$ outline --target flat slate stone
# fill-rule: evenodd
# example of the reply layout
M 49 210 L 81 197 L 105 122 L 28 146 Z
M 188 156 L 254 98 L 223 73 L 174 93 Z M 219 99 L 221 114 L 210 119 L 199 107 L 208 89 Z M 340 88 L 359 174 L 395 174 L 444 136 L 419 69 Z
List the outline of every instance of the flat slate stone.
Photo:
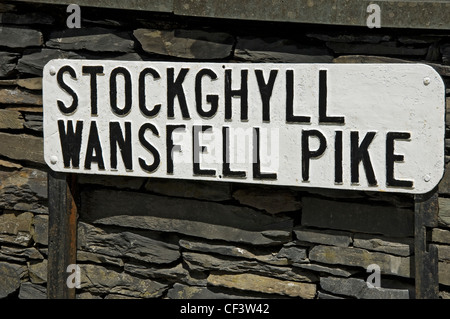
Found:
M 207 287 L 191 286 L 175 283 L 171 289 L 170 288 L 167 294 L 167 298 L 172 299 L 246 299 L 249 297 L 235 294 L 219 292 L 215 292 Z
M 230 56 L 234 42 L 234 38 L 230 35 L 226 33 L 205 31 L 201 30 L 189 30 L 183 29 L 167 30 L 145 29 L 137 29 L 133 33 L 145 52 L 154 54 L 170 56 L 181 58 L 198 59 L 210 60 L 213 59 L 223 59 Z
M 20 73 L 36 75 L 40 77 L 43 77 L 42 70 L 46 63 L 53 59 L 79 59 L 83 58 L 83 56 L 73 52 L 62 51 L 57 49 L 52 49 L 44 48 L 40 50 L 25 50 L 22 57 L 19 60 L 16 68 Z
M 450 198 L 446 198 L 440 197 L 438 198 L 439 208 L 439 213 L 438 218 L 439 224 L 446 227 L 450 227 Z
M 411 256 L 414 252 L 414 242 L 413 238 L 397 238 L 377 236 L 373 235 L 359 233 L 354 235 L 353 240 L 353 246 L 373 251 L 378 251 L 400 256 Z
M 98 265 L 81 264 L 81 289 L 86 290 L 92 293 L 111 294 L 118 294 L 138 298 L 155 298 L 159 297 L 167 290 L 168 286 L 159 282 L 148 279 L 144 279 L 132 276 L 126 273 L 114 271 Z
M 17 62 L 19 55 L 15 53 L 4 52 L 0 52 L 0 77 L 6 77 L 10 75 L 14 70 L 17 64 Z
M 25 90 L 18 88 L 10 89 L 12 88 L 0 88 L 0 104 L 7 104 L 11 105 L 17 104 L 24 105 L 35 105 L 42 106 L 42 95 L 40 94 L 31 93 Z
M 40 31 L 23 27 L 4 26 L 0 26 L 0 45 L 10 48 L 19 49 L 17 48 L 40 47 L 43 43 L 43 36 Z
M 0 298 L 4 298 L 16 291 L 20 288 L 22 278 L 26 272 L 26 266 L 22 266 L 6 262 L 0 262 Z
M 370 252 L 367 250 L 359 248 L 348 247 L 320 246 L 313 247 L 309 253 L 309 260 L 327 264 L 335 264 L 362 267 L 366 269 L 370 264 L 377 264 L 380 268 L 382 274 L 390 274 L 409 278 L 414 276 L 413 271 L 411 268 L 411 262 L 410 257 L 402 257 L 376 252 Z
M 223 256 L 216 256 L 192 252 L 183 252 L 182 254 L 183 258 L 190 270 L 203 272 L 214 271 L 233 273 L 246 273 L 250 272 L 257 273 L 264 276 L 269 276 L 282 279 L 305 282 L 313 282 L 317 281 L 316 275 L 310 272 L 296 268 L 285 267 L 281 266 L 276 266 L 252 260 L 240 259 Z
M 291 263 L 283 254 L 287 254 L 287 251 L 279 252 L 278 254 L 274 254 L 272 249 L 268 248 L 266 249 L 259 247 L 244 248 L 232 245 L 228 245 L 221 243 L 207 243 L 202 241 L 181 239 L 179 242 L 179 246 L 187 250 L 208 253 L 217 254 L 239 258 L 255 260 L 274 265 L 287 265 Z M 302 257 L 306 256 L 306 251 L 302 253 Z
M 294 228 L 294 233 L 297 240 L 303 242 L 316 243 L 336 246 L 347 247 L 352 243 L 352 234 L 348 232 L 338 231 L 325 230 L 309 229 L 302 226 L 298 226 Z
M 114 225 L 167 232 L 172 232 L 210 239 L 220 239 L 228 241 L 247 243 L 258 245 L 267 245 L 284 243 L 290 241 L 293 222 L 292 218 L 266 215 L 262 213 L 248 208 L 202 201 L 122 191 L 99 190 L 82 193 L 82 202 L 80 215 L 89 222 L 107 225 Z
M 45 164 L 43 152 L 43 138 L 37 137 L 31 135 L 23 134 L 12 134 L 0 132 L 0 155 L 1 155 L 14 160 L 28 161 L 37 163 L 41 164 Z
M 19 295 L 18 298 L 21 299 L 47 299 L 47 291 L 46 287 L 29 282 L 25 282 L 20 285 Z
M 407 289 L 392 289 L 379 287 L 369 288 L 365 280 L 354 278 L 323 277 L 321 277 L 320 282 L 321 288 L 335 294 L 349 296 L 359 299 L 410 299 L 409 292 Z
M 316 284 L 298 282 L 278 279 L 252 274 L 212 274 L 208 276 L 208 282 L 210 285 L 237 289 L 247 291 L 251 291 L 270 294 L 278 294 L 293 297 L 299 297 L 305 299 L 313 299 L 316 294 Z
M 24 120 L 20 112 L 6 109 L 0 109 L 0 129 L 22 129 L 24 124 Z
M 95 27 L 94 28 L 68 29 L 53 32 L 49 35 L 49 39 L 46 43 L 46 47 L 53 48 L 69 51 L 74 51 L 83 50 L 105 52 L 132 52 L 134 49 L 134 41 L 130 38 L 129 33 L 110 29 Z
M 177 245 L 170 244 L 163 241 L 156 240 L 142 235 L 127 231 L 121 232 L 107 232 L 94 226 L 79 221 L 78 230 L 78 244 L 81 249 L 88 251 L 116 257 L 124 257 L 145 262 L 159 264 L 167 264 L 175 261 L 181 256 Z

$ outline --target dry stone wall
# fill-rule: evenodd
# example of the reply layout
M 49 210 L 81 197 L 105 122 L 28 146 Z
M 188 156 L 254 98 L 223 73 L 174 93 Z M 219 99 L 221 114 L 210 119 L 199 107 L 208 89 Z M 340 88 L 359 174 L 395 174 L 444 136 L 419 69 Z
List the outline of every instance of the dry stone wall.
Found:
M 77 290 L 77 298 L 334 298 L 414 298 L 414 204 L 412 196 L 363 192 L 352 192 L 175 180 L 79 175 L 81 197 L 78 221 L 77 262 L 81 269 L 81 288 Z M 48 218 L 47 167 L 43 161 L 42 92 L 42 70 L 47 61 L 55 58 L 128 60 L 328 63 L 427 63 L 442 75 L 447 87 L 450 82 L 450 32 L 354 28 L 182 18 L 161 14 L 82 8 L 82 29 L 67 29 L 65 7 L 1 2 L 0 7 L 0 298 L 46 299 L 48 242 Z M 450 170 L 447 171 L 439 187 L 439 227 L 432 230 L 431 242 L 438 246 L 440 297 L 450 299 Z M 369 274 L 366 270 L 373 263 L 381 268 L 381 288 L 368 288 L 366 281 Z

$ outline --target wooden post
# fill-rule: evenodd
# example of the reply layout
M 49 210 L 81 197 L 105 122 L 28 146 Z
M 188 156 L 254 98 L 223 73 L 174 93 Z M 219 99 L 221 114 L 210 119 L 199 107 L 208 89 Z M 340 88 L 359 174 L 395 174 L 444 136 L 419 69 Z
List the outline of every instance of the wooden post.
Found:
M 415 275 L 415 285 L 416 299 L 437 299 L 439 292 L 438 262 L 437 247 L 433 244 L 427 244 L 427 228 L 433 228 L 438 226 L 438 192 L 435 190 L 427 194 L 415 196 L 415 223 L 414 240 L 415 253 L 414 257 Z
M 51 171 L 48 174 L 49 221 L 48 246 L 48 263 L 47 286 L 48 299 L 75 299 L 75 288 L 69 288 L 66 282 L 69 275 L 66 268 L 71 264 L 76 264 L 76 247 L 77 225 L 77 207 L 76 203 L 77 193 L 77 186 L 76 175 L 72 174 L 64 174 Z

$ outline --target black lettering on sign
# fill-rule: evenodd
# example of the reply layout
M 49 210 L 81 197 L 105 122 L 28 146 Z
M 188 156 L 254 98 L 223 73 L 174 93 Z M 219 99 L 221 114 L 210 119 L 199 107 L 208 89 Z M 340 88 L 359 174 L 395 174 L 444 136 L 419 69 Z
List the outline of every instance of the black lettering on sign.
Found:
M 103 157 L 101 144 L 99 138 L 97 126 L 95 121 L 91 121 L 89 136 L 88 140 L 86 152 L 85 163 L 84 165 L 85 169 L 91 169 L 92 162 L 98 163 L 98 168 L 102 170 L 106 168 L 105 167 Z
M 342 165 L 343 159 L 343 144 L 342 131 L 336 131 L 335 134 L 335 183 L 338 184 L 342 184 L 343 180 L 343 169 Z
M 327 147 L 327 142 L 325 137 L 320 131 L 316 130 L 302 130 L 301 146 L 302 148 L 302 178 L 303 182 L 308 182 L 309 180 L 310 160 L 319 158 L 325 151 Z M 319 147 L 315 150 L 311 150 L 309 142 L 311 137 L 316 137 L 319 141 Z
M 294 115 L 294 70 L 286 70 L 286 122 L 289 123 L 300 123 L 309 124 L 311 119 L 307 116 L 298 116 Z
M 90 81 L 91 103 L 91 115 L 96 115 L 98 114 L 97 103 L 98 98 L 97 97 L 97 75 L 101 74 L 102 76 L 103 74 L 103 66 L 83 66 L 82 69 L 83 74 L 89 74 L 90 76 Z
M 222 166 L 223 176 L 226 177 L 246 178 L 246 172 L 244 171 L 232 171 L 230 168 L 230 140 L 229 127 L 224 126 L 222 129 L 223 146 L 223 150 L 222 157 L 223 161 Z
M 133 167 L 132 162 L 132 147 L 131 126 L 131 122 L 124 122 L 125 130 L 125 138 L 124 136 L 119 122 L 109 122 L 110 136 L 110 153 L 111 169 L 117 169 L 117 145 L 119 145 L 123 162 L 126 169 L 131 171 Z
M 150 130 L 155 136 L 159 137 L 159 133 L 157 129 L 153 124 L 149 123 L 143 124 L 139 130 L 139 140 L 143 147 L 151 153 L 153 157 L 153 163 L 149 165 L 146 162 L 143 158 L 139 157 L 139 164 L 142 169 L 150 173 L 156 171 L 161 162 L 160 155 L 157 149 L 145 139 L 145 134 L 147 130 Z
M 197 74 L 195 80 L 195 91 L 196 107 L 198 114 L 202 117 L 207 118 L 211 118 L 216 114 L 218 107 L 219 95 L 206 95 L 206 101 L 211 105 L 211 109 L 208 111 L 204 111 L 202 107 L 202 77 L 207 76 L 212 80 L 216 80 L 217 76 L 212 70 L 208 69 L 201 69 Z
M 168 118 L 175 118 L 174 111 L 174 100 L 177 96 L 179 103 L 183 119 L 190 119 L 188 108 L 184 91 L 182 84 L 189 70 L 188 68 L 182 68 L 177 77 L 174 81 L 174 68 L 167 68 L 167 98 L 168 114 Z
M 183 129 L 183 131 L 186 127 L 186 126 L 182 124 L 178 125 L 167 125 L 166 128 L 166 144 L 167 150 L 166 148 L 167 173 L 172 174 L 173 174 L 174 169 L 173 160 L 173 151 L 177 151 L 180 152 L 181 150 L 181 146 L 179 145 L 174 145 L 173 142 L 173 132 L 178 129 Z
M 261 172 L 260 151 L 260 133 L 259 128 L 253 128 L 253 178 L 256 179 L 266 179 L 273 180 L 277 179 L 277 174 L 275 173 L 263 173 Z
M 149 110 L 146 105 L 146 95 L 147 89 L 146 91 L 145 81 L 146 75 L 150 74 L 153 78 L 155 80 L 161 79 L 160 78 L 160 76 L 158 72 L 151 68 L 146 68 L 140 73 L 139 78 L 139 106 L 140 110 L 145 116 L 150 117 L 156 116 L 159 112 L 161 108 L 161 104 L 158 104 L 153 107 L 153 109 Z
M 241 84 L 240 89 L 232 89 L 232 69 L 226 69 L 225 72 L 225 120 L 232 120 L 232 97 L 240 97 L 241 114 L 240 118 L 242 122 L 248 120 L 248 70 L 241 70 Z
M 67 124 L 67 131 L 65 128 L 64 120 L 58 120 L 58 124 L 60 140 L 63 157 L 64 165 L 65 168 L 70 168 L 72 161 L 72 168 L 79 168 L 80 157 L 80 153 L 82 137 L 83 121 L 77 121 L 75 133 L 73 126 L 73 121 L 68 119 Z
M 132 106 L 132 88 L 131 75 L 127 69 L 122 67 L 117 67 L 111 72 L 110 79 L 110 103 L 112 110 L 115 114 L 119 116 L 123 116 L 127 115 L 130 111 Z M 119 108 L 117 104 L 117 77 L 119 74 L 123 76 L 124 80 L 124 86 L 125 102 L 123 108 Z
M 264 122 L 270 122 L 270 101 L 273 91 L 274 84 L 278 73 L 278 70 L 275 69 L 270 71 L 269 79 L 267 83 L 265 82 L 264 75 L 262 70 L 255 70 L 255 73 L 257 80 L 260 93 L 262 102 L 262 114 L 263 114 L 262 118 Z
M 386 185 L 396 187 L 413 187 L 413 182 L 406 180 L 399 180 L 395 179 L 394 174 L 394 162 L 400 162 L 404 161 L 404 156 L 399 154 L 394 153 L 395 148 L 394 144 L 396 140 L 410 140 L 411 134 L 406 132 L 388 132 L 386 138 Z
M 320 70 L 319 73 L 319 124 L 344 124 L 345 122 L 344 117 L 330 116 L 327 115 L 327 70 Z
M 207 151 L 207 147 L 199 144 L 199 133 L 204 132 L 208 130 L 212 130 L 212 126 L 207 125 L 199 126 L 194 125 L 193 128 L 193 171 L 194 175 L 215 176 L 216 171 L 212 169 L 200 169 L 200 153 L 203 153 Z
M 67 65 L 60 68 L 57 74 L 57 80 L 58 84 L 61 88 L 62 89 L 72 97 L 72 104 L 68 107 L 67 108 L 63 101 L 58 100 L 57 103 L 58 107 L 61 112 L 67 115 L 75 112 L 78 105 L 78 97 L 74 90 L 69 86 L 65 83 L 63 77 L 65 73 L 69 73 L 69 75 L 73 78 L 71 79 L 76 79 L 76 73 L 74 69 L 70 66 Z
M 368 149 L 376 134 L 376 132 L 368 132 L 365 136 L 360 145 L 359 142 L 359 132 L 357 131 L 350 132 L 351 142 L 351 183 L 358 184 L 359 182 L 359 163 L 362 162 L 368 182 L 369 186 L 377 186 L 377 180 L 376 180 L 373 168 L 368 151 Z

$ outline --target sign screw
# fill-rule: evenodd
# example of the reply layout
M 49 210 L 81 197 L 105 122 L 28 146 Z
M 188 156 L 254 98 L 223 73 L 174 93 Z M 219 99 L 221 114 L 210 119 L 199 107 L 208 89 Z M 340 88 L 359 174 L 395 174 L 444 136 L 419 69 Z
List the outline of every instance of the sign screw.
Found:
M 51 156 L 50 159 L 51 164 L 55 164 L 59 161 L 58 160 L 57 156 Z
M 54 76 L 56 73 L 56 71 L 55 67 L 51 66 L 53 67 L 50 67 L 49 71 L 50 75 Z
M 431 180 L 431 176 L 429 175 L 425 175 L 424 177 L 424 181 L 427 182 L 429 182 Z
M 429 85 L 431 81 L 429 77 L 425 77 L 423 80 L 424 85 Z

